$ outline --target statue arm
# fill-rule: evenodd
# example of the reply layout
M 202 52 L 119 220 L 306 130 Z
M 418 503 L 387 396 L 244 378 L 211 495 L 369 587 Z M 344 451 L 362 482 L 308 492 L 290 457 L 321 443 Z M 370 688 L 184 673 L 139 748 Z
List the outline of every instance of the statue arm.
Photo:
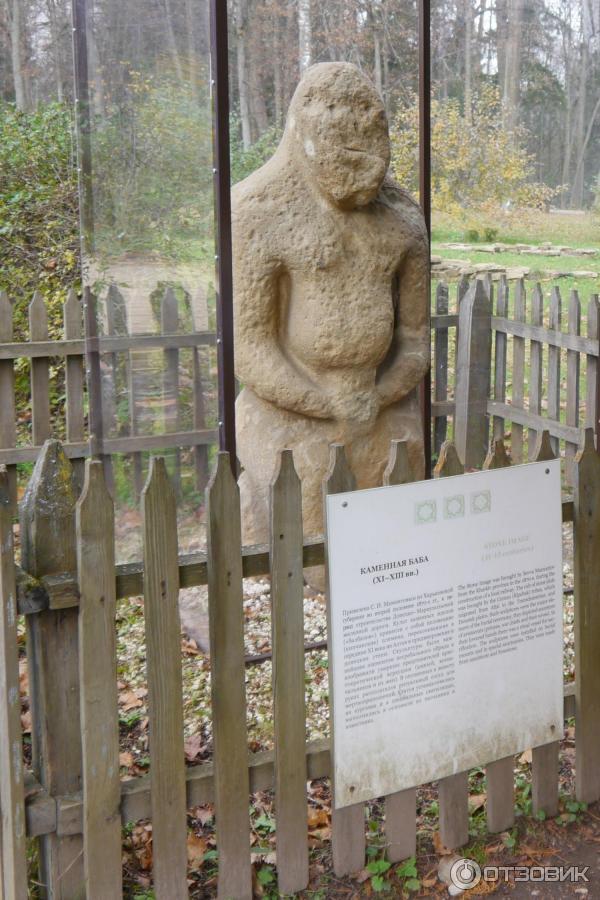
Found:
M 275 264 L 264 262 L 262 266 L 258 253 L 251 261 L 236 259 L 235 298 L 235 365 L 237 377 L 260 397 L 281 408 L 318 418 L 329 418 L 331 414 L 330 404 L 324 392 L 299 368 L 284 353 L 278 338 L 280 301 L 278 283 L 283 269 Z
M 429 257 L 426 238 L 424 234 L 422 239 L 415 240 L 406 255 L 399 270 L 400 282 L 395 330 L 390 351 L 377 375 L 377 389 L 381 407 L 400 401 L 420 383 L 430 365 L 429 283 Z

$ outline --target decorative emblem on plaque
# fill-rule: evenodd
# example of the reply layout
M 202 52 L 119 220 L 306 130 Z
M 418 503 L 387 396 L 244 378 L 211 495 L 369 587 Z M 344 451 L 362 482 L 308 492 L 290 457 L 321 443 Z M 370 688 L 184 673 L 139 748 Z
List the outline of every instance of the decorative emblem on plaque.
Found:
M 415 524 L 426 524 L 434 522 L 437 520 L 437 505 L 435 500 L 421 501 L 415 505 Z
M 444 519 L 452 519 L 464 517 L 465 513 L 465 500 L 464 495 L 457 495 L 444 498 Z
M 476 492 L 471 494 L 471 512 L 476 514 L 490 512 L 491 510 L 491 492 L 488 490 Z

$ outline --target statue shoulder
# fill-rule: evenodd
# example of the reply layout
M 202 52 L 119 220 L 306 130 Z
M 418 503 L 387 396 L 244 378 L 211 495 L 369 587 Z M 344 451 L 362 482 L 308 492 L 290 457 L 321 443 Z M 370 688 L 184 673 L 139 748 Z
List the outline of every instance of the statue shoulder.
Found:
M 281 240 L 278 231 L 278 224 L 281 220 L 279 213 L 281 206 L 281 198 L 276 175 L 268 163 L 259 169 L 233 187 L 231 195 L 232 227 L 232 236 L 234 244 L 234 269 L 240 270 L 249 266 L 253 271 L 265 273 L 276 270 L 281 261 Z
M 410 193 L 399 185 L 388 172 L 385 178 L 380 191 L 380 201 L 389 207 L 395 210 L 402 219 L 413 224 L 416 235 L 427 240 L 427 235 L 425 221 L 420 206 Z
M 278 183 L 280 179 L 278 168 L 272 159 L 234 186 L 231 193 L 233 219 L 245 224 L 249 223 L 267 225 L 272 221 L 274 207 L 281 203 L 280 194 Z

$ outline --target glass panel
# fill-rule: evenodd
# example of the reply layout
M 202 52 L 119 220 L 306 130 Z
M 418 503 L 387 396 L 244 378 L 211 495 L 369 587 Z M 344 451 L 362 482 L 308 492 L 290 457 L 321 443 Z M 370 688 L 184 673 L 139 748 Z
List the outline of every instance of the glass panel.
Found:
M 150 450 L 164 452 L 178 489 L 181 550 L 196 546 L 202 540 L 196 521 L 216 434 L 214 263 L 211 109 L 209 91 L 209 34 L 207 0 L 128 0 L 119 3 L 87 0 L 87 73 L 90 117 L 89 192 L 83 196 L 83 260 L 84 282 L 96 296 L 95 316 L 88 323 L 100 336 L 101 413 L 95 426 L 119 508 L 132 508 L 145 478 Z M 119 558 L 139 558 L 139 535 L 133 512 L 119 537 Z
M 597 288 L 600 259 L 597 222 L 600 153 L 600 82 L 597 76 L 600 27 L 600 7 L 589 0 L 570 1 L 496 0 L 491 4 L 462 0 L 458 4 L 434 3 L 432 39 L 433 120 L 433 285 L 443 280 L 449 287 L 450 312 L 455 312 L 460 276 L 490 271 L 501 314 L 556 328 L 561 313 L 551 310 L 551 289 L 557 286 L 562 296 L 562 329 L 576 333 L 577 301 L 568 303 L 572 289 L 577 289 L 581 303 L 582 333 L 586 331 L 588 301 Z M 552 418 L 583 425 L 585 388 L 582 365 L 579 409 L 575 401 L 567 414 L 566 358 L 563 353 L 559 413 L 547 391 L 555 361 L 560 366 L 560 352 L 551 365 L 544 347 L 541 388 L 530 382 L 530 346 L 525 347 L 523 378 L 512 378 L 513 339 L 509 337 L 505 363 L 498 354 L 498 383 L 492 387 L 495 398 Z M 452 399 L 455 331 L 451 327 L 449 352 L 442 333 L 437 336 L 442 351 L 435 358 L 435 400 Z M 535 444 L 535 434 L 518 424 L 496 418 L 495 435 L 509 439 L 514 461 L 525 460 Z M 436 426 L 436 449 L 451 432 L 440 419 Z M 502 276 L 508 278 L 508 300 L 498 289 Z M 532 295 L 537 281 L 542 285 L 542 301 Z M 515 286 L 524 277 L 525 294 L 516 295 Z M 517 358 L 524 351 L 517 339 Z

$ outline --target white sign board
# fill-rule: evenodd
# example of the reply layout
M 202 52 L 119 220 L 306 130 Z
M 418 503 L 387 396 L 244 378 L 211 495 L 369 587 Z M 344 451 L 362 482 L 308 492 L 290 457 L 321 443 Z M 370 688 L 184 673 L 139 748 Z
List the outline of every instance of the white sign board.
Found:
M 333 694 L 333 744 L 335 803 L 338 808 L 403 790 L 557 740 L 563 731 L 562 545 L 560 464 L 552 461 L 410 484 L 327 496 L 327 527 L 330 591 L 330 659 Z

